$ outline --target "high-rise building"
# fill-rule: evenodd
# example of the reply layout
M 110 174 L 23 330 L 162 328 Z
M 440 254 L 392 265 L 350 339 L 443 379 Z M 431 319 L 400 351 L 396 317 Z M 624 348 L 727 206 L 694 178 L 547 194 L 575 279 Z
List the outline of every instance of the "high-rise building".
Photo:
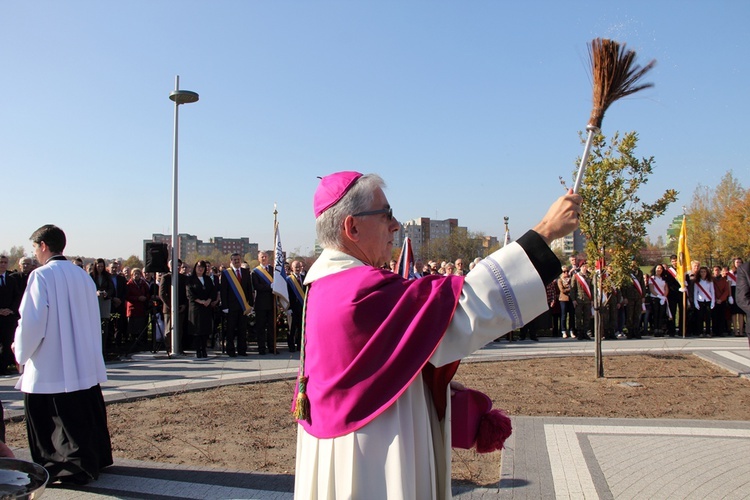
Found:
M 405 237 L 409 237 L 411 241 L 412 249 L 416 260 L 429 257 L 428 255 L 422 255 L 429 251 L 430 244 L 438 240 L 447 238 L 458 231 L 468 234 L 467 228 L 458 225 L 458 221 L 455 217 L 443 220 L 435 220 L 425 217 L 415 218 L 404 222 L 394 238 L 394 246 L 401 246 Z M 491 243 L 492 239 L 496 242 L 498 238 L 492 237 L 485 243 L 487 244 Z
M 183 259 L 190 255 L 207 255 L 214 251 L 218 251 L 224 254 L 238 253 L 243 256 L 247 254 L 256 255 L 258 251 L 258 244 L 250 242 L 248 237 L 235 238 L 213 237 L 207 242 L 198 239 L 197 236 L 184 233 L 178 234 L 178 257 Z M 171 249 L 171 235 L 167 235 L 158 233 L 154 233 L 151 240 L 144 240 L 144 243 L 154 242 L 155 243 L 166 243 Z
M 585 239 L 578 228 L 573 233 L 557 239 L 553 241 L 550 246 L 553 251 L 558 250 L 562 253 L 563 256 L 568 257 L 572 255 L 578 255 L 584 251 L 585 243 Z

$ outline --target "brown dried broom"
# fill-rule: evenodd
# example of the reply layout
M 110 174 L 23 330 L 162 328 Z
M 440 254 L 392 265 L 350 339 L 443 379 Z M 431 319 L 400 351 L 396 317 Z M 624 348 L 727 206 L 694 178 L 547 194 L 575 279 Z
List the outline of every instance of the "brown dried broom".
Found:
M 594 134 L 599 132 L 604 115 L 609 106 L 616 100 L 653 86 L 653 83 L 637 84 L 640 79 L 656 65 L 656 59 L 641 67 L 635 63 L 636 53 L 631 50 L 626 50 L 626 46 L 610 39 L 596 38 L 589 44 L 589 56 L 593 74 L 593 107 L 587 128 L 588 136 L 573 189 L 574 193 L 578 193 L 589 156 Z

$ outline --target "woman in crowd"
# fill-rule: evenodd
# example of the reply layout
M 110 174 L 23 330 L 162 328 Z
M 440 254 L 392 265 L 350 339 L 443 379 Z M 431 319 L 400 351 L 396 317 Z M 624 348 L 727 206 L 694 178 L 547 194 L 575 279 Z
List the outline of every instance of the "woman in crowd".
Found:
M 148 318 L 148 311 L 150 296 L 150 288 L 148 283 L 143 278 L 142 270 L 138 268 L 133 268 L 131 272 L 131 278 L 127 283 L 126 304 L 126 313 L 128 321 L 128 333 L 129 341 L 135 342 L 145 330 L 147 326 Z
M 212 281 L 206 274 L 206 261 L 198 261 L 195 265 L 192 273 L 187 279 L 186 290 L 189 303 L 188 313 L 189 333 L 195 337 L 196 357 L 202 359 L 207 358 L 206 343 L 208 336 L 212 333 L 213 325 L 213 307 L 218 299 L 219 290 L 215 288 Z
M 732 258 L 731 270 L 727 274 L 727 280 L 730 286 L 731 297 L 729 301 L 731 317 L 731 328 L 735 336 L 740 337 L 745 336 L 745 315 L 743 310 L 736 304 L 736 276 L 737 268 L 743 263 L 743 259 L 739 257 Z
M 447 262 L 444 267 L 444 275 L 448 276 L 449 275 L 454 275 L 455 273 L 455 265 L 451 262 Z
M 711 331 L 711 311 L 715 305 L 715 293 L 711 275 L 706 266 L 702 266 L 693 279 L 694 286 L 693 289 L 693 303 L 697 317 L 696 320 L 697 334 L 700 335 L 712 336 Z
M 570 338 L 575 338 L 574 332 L 575 318 L 575 311 L 569 296 L 571 289 L 570 266 L 563 266 L 561 275 L 557 282 L 559 290 L 559 300 L 561 312 L 561 323 L 560 327 L 562 332 L 562 337 L 567 339 L 570 334 Z
M 653 332 L 655 336 L 660 337 L 664 335 L 666 328 L 666 322 L 669 318 L 670 311 L 669 310 L 667 297 L 668 291 L 667 283 L 665 279 L 665 268 L 663 264 L 658 264 L 651 270 L 651 277 L 648 281 L 649 290 L 651 298 L 651 313 L 653 320 Z
M 112 277 L 106 269 L 105 261 L 101 258 L 97 258 L 94 264 L 93 270 L 90 274 L 96 285 L 100 314 L 100 318 L 102 322 L 102 345 L 104 350 L 107 344 L 105 335 L 108 330 L 108 324 L 111 314 L 112 303 L 111 298 L 115 296 L 115 289 Z
M 559 288 L 557 284 L 557 280 L 556 280 L 549 283 L 546 288 L 547 296 L 547 301 L 551 318 L 552 332 L 552 337 L 561 337 L 560 328 L 561 312 L 559 298 Z
M 728 325 L 727 321 L 728 305 L 728 301 L 730 297 L 730 286 L 725 276 L 723 275 L 721 266 L 714 266 L 712 279 L 715 293 L 714 301 L 715 305 L 712 311 L 712 334 L 717 337 L 722 337 L 728 335 Z

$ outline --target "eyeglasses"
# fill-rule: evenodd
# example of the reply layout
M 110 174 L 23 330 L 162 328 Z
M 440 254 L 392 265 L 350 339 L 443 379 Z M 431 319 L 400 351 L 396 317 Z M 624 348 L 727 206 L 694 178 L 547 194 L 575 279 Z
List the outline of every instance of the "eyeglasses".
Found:
M 386 214 L 388 221 L 392 221 L 393 217 L 392 208 L 388 206 L 387 208 L 371 211 L 367 211 L 358 213 L 352 215 L 355 217 L 360 216 L 375 215 Z

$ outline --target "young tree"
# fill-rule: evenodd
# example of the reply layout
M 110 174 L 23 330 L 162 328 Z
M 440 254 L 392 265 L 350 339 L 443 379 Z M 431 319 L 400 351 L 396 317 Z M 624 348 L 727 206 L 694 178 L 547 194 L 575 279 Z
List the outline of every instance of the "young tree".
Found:
M 636 132 L 630 132 L 620 138 L 619 133 L 614 133 L 608 146 L 604 135 L 598 134 L 594 140 L 589 166 L 584 175 L 582 186 L 579 192 L 584 200 L 580 217 L 580 228 L 586 239 L 586 257 L 592 264 L 607 258 L 612 272 L 603 276 L 597 272 L 594 290 L 605 290 L 611 286 L 620 287 L 630 279 L 630 265 L 633 257 L 638 255 L 644 243 L 647 226 L 657 217 L 663 214 L 669 205 L 676 200 L 677 192 L 672 189 L 667 189 L 659 199 L 652 203 L 643 202 L 638 195 L 639 188 L 646 184 L 653 171 L 654 161 L 653 157 L 639 159 L 634 154 L 638 140 Z M 597 343 L 596 377 L 604 377 L 601 357 L 601 347 L 602 329 L 600 308 L 601 294 L 597 292 L 594 299 L 595 315 L 594 330 Z

